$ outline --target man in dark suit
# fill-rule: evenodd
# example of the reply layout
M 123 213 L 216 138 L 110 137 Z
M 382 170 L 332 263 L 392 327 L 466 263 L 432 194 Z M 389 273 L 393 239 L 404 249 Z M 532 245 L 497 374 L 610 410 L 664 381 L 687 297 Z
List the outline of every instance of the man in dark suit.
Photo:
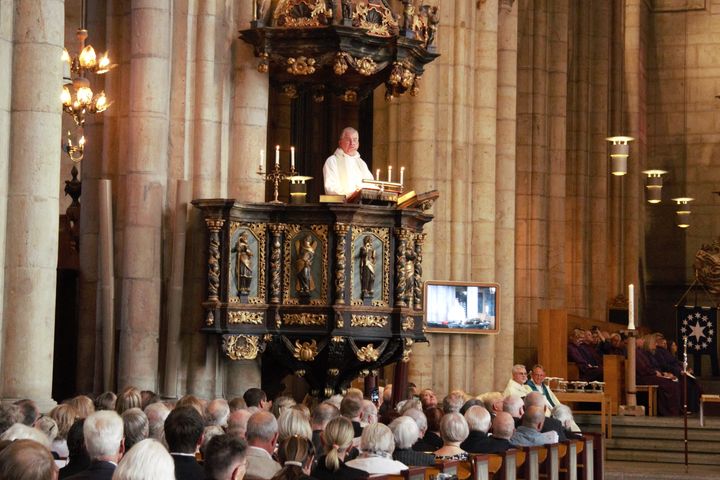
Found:
M 83 428 L 86 448 L 91 461 L 87 469 L 75 475 L 68 477 L 69 480 L 111 480 L 116 467 L 123 455 L 124 451 L 123 422 L 121 417 L 114 411 L 104 410 L 93 413 L 86 418 Z
M 469 453 L 485 453 L 490 444 L 490 438 L 488 434 L 491 424 L 491 418 L 489 413 L 483 406 L 472 406 L 466 412 L 464 416 L 468 424 L 469 430 L 469 436 L 461 443 L 460 448 Z
M 497 412 L 492 423 L 492 435 L 484 453 L 494 454 L 498 454 L 506 451 L 510 448 L 512 448 L 510 441 L 515 431 L 515 423 L 513 418 L 508 412 Z
M 195 458 L 195 453 L 202 440 L 204 427 L 204 423 L 202 418 L 194 407 L 180 407 L 171 411 L 164 423 L 165 438 L 175 465 L 175 476 L 177 480 L 202 480 L 205 476 L 203 468 L 199 465 Z
M 63 480 L 84 470 L 89 466 L 90 462 L 85 445 L 83 433 L 85 419 L 80 419 L 72 425 L 67 435 L 67 442 L 69 453 L 69 460 L 66 466 L 60 469 L 58 479 Z

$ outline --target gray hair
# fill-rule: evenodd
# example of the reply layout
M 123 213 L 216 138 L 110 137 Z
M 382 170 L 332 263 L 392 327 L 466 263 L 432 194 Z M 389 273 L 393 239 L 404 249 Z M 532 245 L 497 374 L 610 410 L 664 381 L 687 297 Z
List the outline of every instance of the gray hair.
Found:
M 228 403 L 225 399 L 219 398 L 211 401 L 208 405 L 206 411 L 206 425 L 214 425 L 223 427 L 227 425 L 228 417 L 230 413 L 230 408 Z
M 26 439 L 36 441 L 50 450 L 51 442 L 47 435 L 38 429 L 19 423 L 15 423 L 0 436 L 0 440 L 5 440 L 12 441 Z
M 464 417 L 458 413 L 454 412 L 453 413 L 449 413 L 443 416 L 440 422 L 440 431 L 442 439 L 447 442 L 462 442 L 469 436 L 469 429 L 468 424 Z
M 443 409 L 444 413 L 452 413 L 459 412 L 465 402 L 464 397 L 461 392 L 457 391 L 453 391 L 448 394 L 443 400 Z
M 57 424 L 54 419 L 48 416 L 42 416 L 35 421 L 34 427 L 44 433 L 48 438 L 52 442 L 57 436 L 58 432 L 58 428 Z
M 313 410 L 311 419 L 313 426 L 321 427 L 322 430 L 326 426 L 329 421 L 341 415 L 340 414 L 339 409 L 332 404 L 328 402 L 322 402 L 316 406 Z
M 524 405 L 522 398 L 518 396 L 510 395 L 503 400 L 503 411 L 508 413 L 515 417 L 519 417 L 523 414 L 521 410 Z
M 394 437 L 396 447 L 402 449 L 408 449 L 412 447 L 412 445 L 416 443 L 420 434 L 417 424 L 410 417 L 402 416 L 393 420 L 389 425 Z
M 469 431 L 479 431 L 485 433 L 489 431 L 491 423 L 491 417 L 488 411 L 483 407 L 476 405 L 470 407 L 465 413 L 464 417 L 468 425 Z
M 401 402 L 403 406 L 398 408 L 400 415 L 404 415 L 407 410 L 412 409 L 422 410 L 422 404 L 420 400 L 415 398 L 411 399 Z
M 572 410 L 568 406 L 563 404 L 559 404 L 553 408 L 552 413 L 552 417 L 560 421 L 564 428 L 569 428 L 574 421 Z
M 392 432 L 388 426 L 380 423 L 375 423 L 364 428 L 360 442 L 360 448 L 363 453 L 369 455 L 375 455 L 383 457 L 391 458 L 395 448 L 394 438 Z
M 164 423 L 170 412 L 169 408 L 163 402 L 156 402 L 147 406 L 144 410 L 148 420 L 149 433 L 148 434 L 149 437 L 159 441 L 164 441 Z
M 405 411 L 403 415 L 409 417 L 414 420 L 418 427 L 420 434 L 424 434 L 428 427 L 427 417 L 420 409 L 412 408 Z
M 145 413 L 141 409 L 134 407 L 123 412 L 121 416 L 123 423 L 125 443 L 126 450 L 128 450 L 136 444 L 149 437 L 149 422 Z
M 248 419 L 246 435 L 247 440 L 250 441 L 257 439 L 264 441 L 271 441 L 278 432 L 278 423 L 276 418 L 271 413 L 260 411 L 255 413 Z
M 362 404 L 361 415 L 362 420 L 370 424 L 373 423 L 377 423 L 378 417 L 378 410 L 376 406 L 372 401 L 368 400 L 363 400 Z
M 113 480 L 175 480 L 175 468 L 173 459 L 161 443 L 153 439 L 146 439 L 139 442 L 125 454 L 115 470 L 113 476 Z
M 276 398 L 273 402 L 272 409 L 272 413 L 278 418 L 287 409 L 297 404 L 296 402 L 292 397 L 284 395 Z
M 300 436 L 312 442 L 312 429 L 306 415 L 302 411 L 295 409 L 289 408 L 282 411 L 277 422 L 279 436 L 278 441 L 282 441 L 293 436 Z
M 121 442 L 123 438 L 123 422 L 121 417 L 115 411 L 103 410 L 92 414 L 86 418 L 83 428 L 83 432 L 87 451 L 91 460 L 103 457 L 115 455 L 119 452 Z
M 518 373 L 521 369 L 523 370 L 527 370 L 524 364 L 514 364 L 512 368 L 512 373 Z

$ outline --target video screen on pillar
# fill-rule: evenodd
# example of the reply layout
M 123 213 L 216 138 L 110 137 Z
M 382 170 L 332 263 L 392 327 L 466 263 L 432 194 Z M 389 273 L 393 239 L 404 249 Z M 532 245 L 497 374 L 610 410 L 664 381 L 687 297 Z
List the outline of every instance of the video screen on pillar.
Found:
M 469 282 L 447 282 L 427 281 L 425 288 L 425 312 L 428 330 L 460 331 L 466 333 L 489 333 L 498 330 L 497 305 L 498 285 Z

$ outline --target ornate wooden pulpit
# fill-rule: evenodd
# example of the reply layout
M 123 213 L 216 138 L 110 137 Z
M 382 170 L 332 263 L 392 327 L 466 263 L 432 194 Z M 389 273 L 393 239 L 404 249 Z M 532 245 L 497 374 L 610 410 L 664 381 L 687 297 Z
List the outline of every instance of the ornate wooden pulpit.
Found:
M 341 391 L 355 378 L 399 360 L 408 360 L 414 342 L 424 341 L 422 271 L 423 227 L 433 216 L 421 209 L 349 204 L 318 204 L 290 205 L 266 203 L 238 203 L 231 199 L 200 199 L 192 202 L 201 211 L 207 230 L 207 289 L 202 332 L 219 335 L 223 352 L 232 360 L 255 359 L 259 354 L 271 356 L 291 373 L 305 377 L 314 396 L 327 397 Z

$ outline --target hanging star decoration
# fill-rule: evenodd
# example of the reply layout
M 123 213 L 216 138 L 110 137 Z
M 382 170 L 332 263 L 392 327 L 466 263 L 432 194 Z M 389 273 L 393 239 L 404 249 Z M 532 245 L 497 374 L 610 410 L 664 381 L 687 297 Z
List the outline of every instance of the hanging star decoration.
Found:
M 687 315 L 682 322 L 681 331 L 682 335 L 688 338 L 687 344 L 689 350 L 698 353 L 707 349 L 711 346 L 715 335 L 715 327 L 712 321 L 707 314 L 701 313 L 696 311 Z

